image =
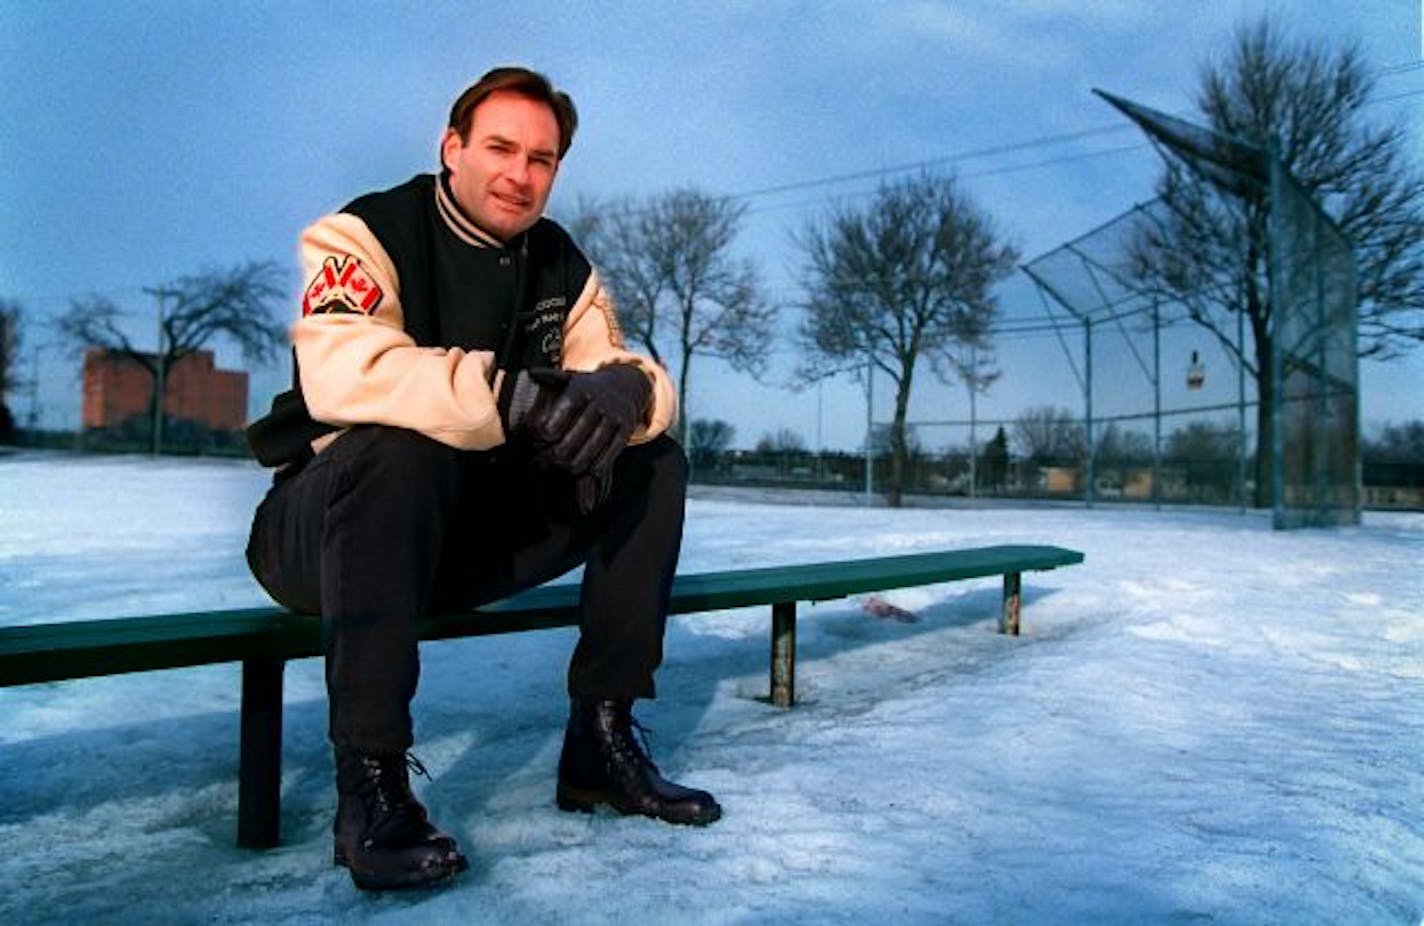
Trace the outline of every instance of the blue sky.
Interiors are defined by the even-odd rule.
[[[1089,92],[1099,86],[1170,112],[1187,113],[1201,63],[1221,53],[1233,27],[1266,12],[1301,35],[1359,41],[1382,76],[1372,114],[1408,121],[1415,142],[1424,141],[1424,69],[1399,68],[1422,58],[1419,0],[1181,2],[983,2],[479,3],[3,2],[0,27],[0,295],[21,300],[36,321],[62,310],[74,296],[105,293],[131,309],[141,331],[154,310],[140,289],[206,267],[269,257],[294,267],[294,241],[302,225],[363,193],[431,169],[450,100],[488,66],[519,61],[544,70],[574,95],[584,121],[556,188],[550,214],[567,216],[579,195],[642,195],[690,185],[717,194],[751,194],[740,251],[759,260],[773,296],[794,303],[799,260],[790,236],[832,204],[865,198],[890,168],[926,163],[955,172],[1027,257],[1036,256],[1151,197],[1158,156],[1126,121]],[[768,383],[757,383],[705,360],[693,367],[692,415],[731,420],[742,446],[779,427],[795,428],[810,445],[855,448],[865,429],[864,389],[847,378],[797,393],[787,388],[794,358],[783,344]],[[1029,404],[1082,405],[1062,344],[1050,333],[999,341],[1003,380],[978,404],[980,417],[1010,417]],[[1365,421],[1404,420],[1424,403],[1424,350],[1402,363],[1363,367]],[[33,325],[26,336],[42,375],[37,405],[46,424],[72,426],[78,419],[77,360]],[[1118,372],[1107,358],[1129,352],[1104,342],[1094,383],[1098,407],[1132,412],[1152,405],[1141,373]],[[968,417],[963,389],[941,385],[922,374],[911,417],[942,420]],[[1005,288],[1004,313],[1008,318],[1044,318],[1033,289],[1017,284]],[[254,406],[282,385],[285,370],[255,373]],[[1168,349],[1168,368],[1185,367],[1184,350],[1206,339],[1181,332]],[[1234,377],[1209,359],[1209,384],[1234,390]],[[771,193],[757,191],[854,174],[860,178]],[[876,418],[888,417],[888,382],[877,382]],[[948,442],[951,431],[925,431],[927,444]],[[1182,393],[1165,397],[1168,405],[1198,401]],[[29,397],[11,399],[23,419]]]

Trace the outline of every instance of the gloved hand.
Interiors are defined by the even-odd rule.
[[[537,449],[536,456],[572,473],[579,478],[579,504],[586,514],[609,496],[613,463],[643,419],[653,390],[647,376],[634,365],[614,364],[589,373],[542,369],[529,369],[529,376],[541,386],[540,394],[521,422]]]

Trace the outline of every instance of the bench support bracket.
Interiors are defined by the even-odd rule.
[[[238,846],[246,848],[271,848],[279,844],[283,679],[285,660],[276,656],[254,656],[243,659],[238,806]]]

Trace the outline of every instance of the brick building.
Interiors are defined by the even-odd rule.
[[[165,389],[165,421],[195,421],[215,431],[236,431],[242,429],[247,419],[248,372],[216,369],[212,351],[200,350],[185,356],[169,369]],[[91,348],[84,354],[82,424],[85,430],[118,427],[136,416],[149,417],[154,384],[152,374],[134,359],[99,348]]]

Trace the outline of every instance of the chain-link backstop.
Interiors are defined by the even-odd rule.
[[[1361,500],[1355,264],[1347,240],[1277,160],[1272,159],[1270,177],[1271,218],[1273,243],[1272,312],[1275,324],[1272,372],[1275,400],[1273,498],[1277,528],[1359,523]]]
[[[1145,130],[1166,158],[1175,159],[1228,196],[1245,197],[1264,189],[1269,212],[1269,266],[1271,369],[1257,372],[1270,380],[1271,433],[1259,439],[1271,441],[1271,497],[1276,528],[1359,523],[1362,496],[1359,445],[1356,271],[1350,244],[1311,196],[1273,153],[1108,94],[1100,94]]]

